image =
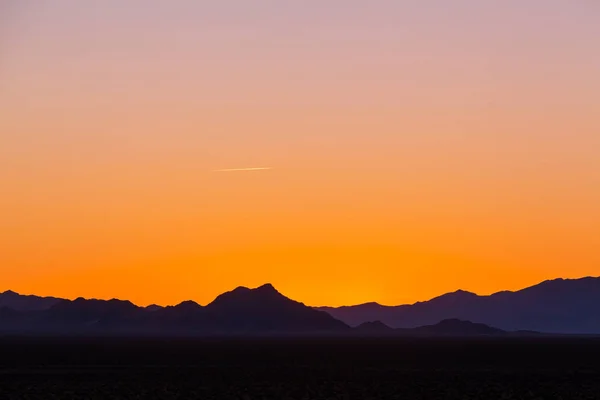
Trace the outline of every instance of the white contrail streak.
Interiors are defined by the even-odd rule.
[[[273,169],[270,167],[255,167],[251,168],[239,168],[227,169],[223,169],[213,170],[213,172],[232,172],[247,171],[251,171],[268,170]]]

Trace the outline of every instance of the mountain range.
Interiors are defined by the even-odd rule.
[[[76,334],[193,335],[315,334],[338,335],[459,335],[478,335],[529,334],[535,332],[583,334],[600,334],[600,278],[585,278],[577,280],[552,280],[515,292],[501,292],[487,297],[462,291],[446,294],[425,302],[399,306],[385,306],[374,303],[338,308],[324,307],[312,308],[286,297],[269,284],[253,289],[241,287],[222,294],[206,306],[190,301],[167,307],[156,306],[140,307],[128,301],[87,299],[81,298],[70,300],[51,297],[26,296],[10,291],[0,293],[0,334]]]
[[[27,303],[13,292],[0,293],[0,301],[3,306],[0,310],[0,333],[94,334],[205,335],[253,334],[260,333],[285,333],[294,334],[339,332],[350,329],[346,324],[332,317],[328,314],[287,298],[281,294],[271,285],[267,284],[255,289],[240,287],[219,296],[208,305],[202,306],[192,301],[186,301],[172,307],[139,307],[128,301],[87,299],[79,298],[72,300],[63,299],[56,301],[41,297],[27,296]]]
[[[392,328],[414,328],[435,323],[447,319],[457,319],[474,321],[509,331],[525,330],[563,334],[600,334],[600,278],[588,277],[574,280],[563,279],[549,280],[518,291],[504,291],[486,296],[482,296],[461,290],[434,298],[430,300],[409,305],[389,306],[372,303],[334,308],[329,306],[317,308],[352,326],[358,326],[366,322],[379,321]]]

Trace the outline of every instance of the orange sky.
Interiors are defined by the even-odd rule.
[[[92,6],[79,0],[15,1],[3,2],[0,21],[0,289],[45,295],[126,298],[140,304],[172,304],[189,298],[206,304],[218,294],[239,285],[256,286],[269,281],[286,295],[311,305],[336,305],[375,301],[390,304],[418,301],[460,288],[483,294],[505,289],[517,289],[549,278],[600,275],[600,51],[600,8],[590,1],[526,0],[488,3],[474,0],[420,2],[364,1],[352,0],[321,3],[225,0],[221,2],[103,1]],[[272,170],[217,173],[215,169],[265,166]]]

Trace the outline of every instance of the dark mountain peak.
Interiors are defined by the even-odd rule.
[[[211,308],[224,306],[231,307],[239,307],[243,305],[250,305],[250,304],[267,306],[285,302],[294,302],[278,292],[270,283],[253,289],[241,286],[231,291],[221,294],[213,301],[207,307]]]
[[[272,284],[266,284],[251,290],[250,291],[251,294],[257,297],[260,297],[266,300],[278,300],[293,301],[288,298],[279,292]]]
[[[600,277],[586,276],[588,277],[576,278],[572,279],[560,278],[546,280],[538,284],[528,287],[523,290],[539,287],[569,286],[575,286],[591,284],[600,284]]]
[[[247,287],[243,286],[239,286],[234,289],[230,291],[229,291],[222,294],[229,293],[246,293],[250,291],[251,291],[251,289]]]
[[[299,302],[290,299],[280,293],[272,285],[268,284],[252,289],[240,287],[219,296],[212,302],[205,307],[207,318],[218,321],[219,327],[226,331],[275,331],[294,332],[338,330],[348,328],[345,324],[336,320],[327,313],[310,308]]]
[[[144,311],[129,301],[113,299],[109,300],[93,299],[86,299],[81,296],[73,300],[63,300],[40,314],[38,322],[50,329],[60,329],[72,332],[80,332],[83,330],[96,330],[101,333],[104,329],[118,329],[126,326],[131,322],[137,319],[139,315]]]
[[[423,305],[427,304],[430,305],[432,304],[445,306],[449,307],[458,305],[459,304],[467,303],[479,297],[477,294],[470,292],[462,290],[458,290],[453,292],[447,293],[437,297],[432,298],[428,301],[415,303],[415,305]]]
[[[184,301],[173,307],[167,307],[170,308],[174,308],[180,310],[192,311],[204,308],[199,304],[193,301],[189,300],[185,301]],[[160,310],[163,307],[159,307]]]
[[[222,295],[239,295],[260,294],[264,294],[281,295],[279,291],[277,291],[273,285],[268,283],[255,288],[250,288],[243,286],[239,286],[232,290],[228,292],[223,293]]]
[[[119,306],[131,308],[140,308],[129,300],[111,299],[107,301],[107,303],[113,306]]]
[[[348,310],[352,309],[369,310],[374,310],[389,307],[376,302],[368,302],[354,305],[338,306],[339,307],[325,306],[315,307],[316,309],[323,310]]]
[[[149,311],[157,311],[163,309],[164,307],[154,304],[152,304],[145,307],[145,309]]]
[[[63,299],[48,297],[41,297],[33,295],[22,295],[11,290],[8,290],[0,294],[0,306],[19,311],[31,311],[46,310]]]
[[[146,310],[151,312],[149,314],[158,318],[161,323],[180,323],[190,318],[194,319],[203,314],[204,307],[194,301],[188,300],[173,306],[154,308],[146,307]]]
[[[472,292],[467,291],[460,289],[456,291],[455,290],[454,295],[468,296],[473,297],[471,296],[476,296],[478,295]]]
[[[208,308],[212,307],[227,303],[245,299],[248,293],[250,293],[250,289],[246,287],[241,286],[229,291],[221,294],[215,298],[212,302],[207,305]]]
[[[542,282],[541,284],[549,283],[554,282],[558,283],[567,282],[571,283],[594,282],[600,282],[600,277],[588,276],[584,277],[578,278],[560,278],[550,279]]]
[[[453,292],[452,292],[441,295],[430,300],[431,301],[445,299],[470,299],[479,296],[476,294],[468,291],[462,290],[458,290]]]
[[[587,276],[589,277],[585,277],[578,279],[567,279],[564,281],[571,282],[581,284],[600,285],[600,277],[599,277]]]
[[[585,303],[594,302],[600,295],[600,278],[594,277],[586,277],[577,279],[566,279],[560,278],[551,280],[547,280],[536,285],[531,286],[514,293],[517,297],[530,299],[530,301],[548,302],[565,304],[567,297],[578,298]]]
[[[388,306],[384,306],[379,303],[375,302],[369,302],[360,304],[359,305],[355,307],[368,308],[377,308],[386,307]]]
[[[443,320],[436,324],[419,327],[412,330],[417,333],[423,334],[446,335],[460,336],[479,335],[497,335],[507,333],[500,329],[494,328],[484,324],[453,318]]]
[[[473,321],[464,320],[456,318],[449,318],[443,320],[436,324],[431,326],[441,327],[439,328],[448,327],[457,327],[465,328],[482,327],[494,329],[484,324],[472,322]]]
[[[380,321],[369,321],[371,322],[366,322],[361,324],[355,328],[354,329],[359,331],[368,332],[385,332],[392,331],[393,329],[387,325]]]
[[[255,291],[265,293],[273,293],[280,294],[280,293],[271,283],[267,283],[253,290]]]
[[[72,301],[66,300],[62,301],[52,306],[49,310],[52,310],[82,312],[96,312],[101,310],[110,311],[127,311],[134,310],[139,308],[131,302],[127,300],[109,299],[111,300],[91,299],[86,299],[82,297],[79,297]]]

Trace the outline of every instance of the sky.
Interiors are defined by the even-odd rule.
[[[481,294],[518,289],[554,277],[600,276],[600,5],[595,0],[405,0],[256,1],[138,0],[2,0],[0,10],[0,289],[43,295],[129,299],[138,304],[174,304],[190,298],[204,305],[222,292],[240,285],[254,287],[269,282],[285,295],[310,305],[341,305],[375,301],[385,304],[411,303],[461,288]],[[244,171],[219,171],[246,168],[269,168]]]

